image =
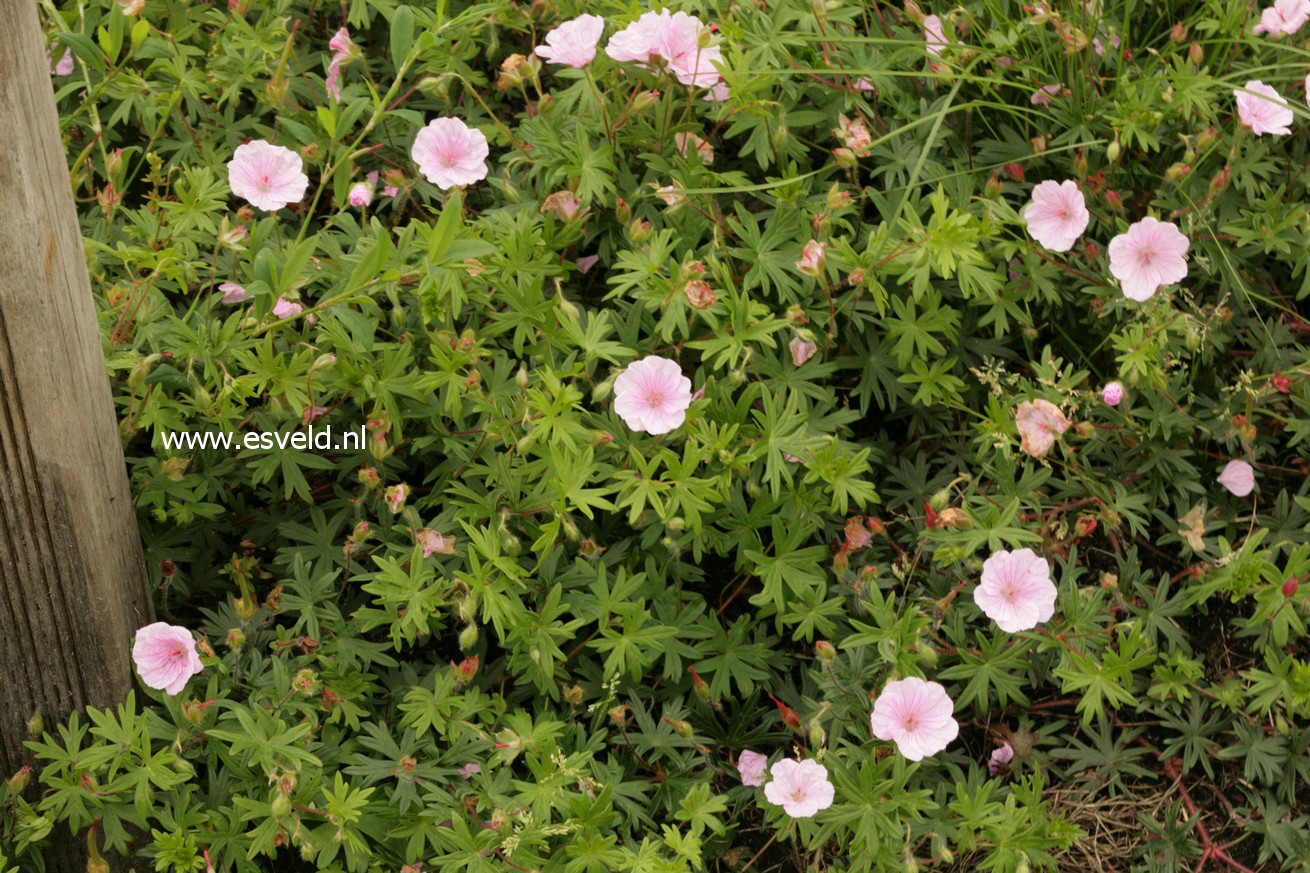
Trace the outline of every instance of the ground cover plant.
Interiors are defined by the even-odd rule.
[[[32,725],[31,762],[0,787],[0,870],[41,870],[46,846],[85,839],[96,873],[115,855],[152,871],[1175,871],[1310,870],[1310,493],[1309,251],[1310,5],[1303,0],[930,5],[808,0],[695,4],[228,0],[43,0],[55,88],[159,618],[132,642],[139,688],[122,706]],[[362,447],[178,445],[176,434],[288,433],[307,427],[365,431]]]

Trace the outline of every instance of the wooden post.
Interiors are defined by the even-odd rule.
[[[76,708],[119,702],[132,686],[130,647],[133,631],[152,619],[151,601],[66,159],[61,141],[46,49],[34,0],[0,0],[0,676],[5,677],[0,706],[0,779],[33,761],[24,745],[27,721],[39,708],[49,729]]]

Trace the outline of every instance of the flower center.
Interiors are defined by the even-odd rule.
[[[663,397],[657,392],[652,392],[648,395],[647,404],[652,408],[657,408],[663,405]]]
[[[170,651],[170,656],[175,659],[181,657],[183,653],[181,645],[175,645]]]
[[[1141,250],[1139,258],[1143,265],[1148,266],[1150,265],[1155,254],[1150,248]]]
[[[797,788],[792,795],[792,800],[796,802],[803,802],[806,798],[806,794],[804,788]]]
[[[903,722],[903,728],[907,731],[911,731],[915,730],[917,723],[916,717],[912,714],[907,716],[906,716]]]
[[[1058,217],[1062,220],[1067,220],[1071,217],[1069,211],[1066,209],[1062,210],[1058,213]]]
[[[272,187],[272,181],[268,173],[266,173],[260,177],[259,184],[261,191],[267,192]]]

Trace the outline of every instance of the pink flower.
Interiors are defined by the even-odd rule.
[[[957,737],[959,728],[952,714],[954,706],[942,685],[915,677],[889,682],[877,699],[871,717],[871,730],[878,739],[894,741],[900,753],[910,761],[918,761],[942,751]]]
[[[422,548],[424,557],[428,557],[433,554],[452,555],[456,554],[455,544],[456,540],[456,535],[444,535],[430,528],[422,528],[414,532],[416,543]]]
[[[1275,0],[1273,5],[1262,10],[1260,21],[1253,30],[1256,35],[1266,33],[1272,36],[1295,34],[1310,18],[1310,0]]]
[[[648,12],[611,37],[605,48],[606,53],[616,61],[635,61],[645,65],[661,58],[681,84],[713,89],[720,83],[721,77],[715,65],[722,62],[722,49],[717,45],[701,46],[702,22],[696,17],[683,12],[671,13],[665,8],[657,12]]]
[[[783,810],[793,818],[808,818],[831,806],[834,798],[834,790],[825,767],[814,760],[797,761],[785,758],[774,764],[771,770],[771,780],[764,789],[766,799],[771,803],[782,806]]]
[[[1266,133],[1278,135],[1289,134],[1293,116],[1291,108],[1273,87],[1266,85],[1258,80],[1249,80],[1244,88],[1233,91],[1237,104],[1237,109],[1240,121],[1258,137]]]
[[[859,78],[854,83],[855,90],[869,92],[877,92],[876,86],[867,78]]]
[[[228,166],[229,185],[233,193],[260,209],[272,212],[303,199],[309,180],[303,171],[303,161],[299,154],[285,147],[277,146],[262,140],[257,140],[238,146]]]
[[[1056,439],[1069,428],[1070,423],[1058,407],[1043,398],[1030,402],[1021,402],[1016,409],[1016,425],[1021,437],[1021,450],[1032,457],[1043,458],[1051,449]]]
[[[334,35],[329,42],[329,47],[334,53],[329,63],[325,86],[330,95],[335,99],[340,100],[340,67],[359,56],[358,50],[350,38],[347,27],[342,27]]]
[[[487,167],[485,160],[490,152],[485,135],[475,128],[470,128],[459,118],[443,117],[432,120],[417,136],[412,151],[412,155],[424,177],[443,190],[459,185],[470,185],[486,177]]]
[[[573,192],[566,189],[549,194],[543,201],[539,210],[543,214],[552,212],[562,221],[567,222],[581,216],[585,216],[589,210],[585,208]]]
[[[599,255],[589,255],[577,258],[575,264],[580,273],[586,274],[599,262]]]
[[[132,655],[137,671],[145,685],[174,696],[183,690],[189,678],[203,670],[203,665],[197,651],[193,636],[186,628],[157,622],[141,628],[136,632]]]
[[[802,365],[812,357],[817,351],[817,344],[814,342],[808,342],[803,340],[798,336],[790,340],[789,347],[794,365],[798,367]]]
[[[358,182],[350,189],[348,197],[351,206],[360,207],[365,207],[371,204],[374,191],[373,186],[366,182]]]
[[[1228,463],[1217,477],[1217,481],[1225,487],[1232,494],[1239,497],[1245,497],[1252,493],[1255,487],[1254,468],[1248,462],[1240,460],[1233,460]]]
[[[1049,106],[1051,103],[1051,97],[1058,96],[1063,87],[1060,83],[1045,85],[1034,91],[1030,98],[1030,102],[1034,105]]]
[[[976,603],[1003,631],[1014,633],[1031,629],[1052,618],[1058,592],[1050,577],[1050,568],[1047,560],[1036,555],[1031,549],[1023,548],[1012,552],[1003,550],[995,552],[984,562],[980,584],[974,589],[973,596]]]
[[[390,510],[394,514],[399,513],[404,506],[410,490],[408,485],[401,483],[387,489],[384,494],[384,500]]]
[[[816,277],[823,275],[826,251],[826,244],[812,239],[803,246],[802,258],[795,263],[796,270],[804,274]]]
[[[680,132],[675,134],[674,139],[675,145],[680,154],[686,159],[693,149],[698,155],[702,163],[706,166],[713,164],[715,155],[714,146],[692,132]]]
[[[481,773],[481,768],[479,764],[475,763],[468,763],[459,768],[459,774],[462,779],[469,780],[475,775]]]
[[[376,191],[379,178],[379,173],[376,171],[372,171],[366,174],[366,182]],[[399,189],[393,186],[383,186],[382,191],[383,195],[389,197],[393,197],[397,194]]]
[[[594,59],[597,45],[603,31],[605,22],[601,16],[585,14],[562,24],[547,34],[544,45],[537,46],[534,50],[537,55],[548,62],[565,65],[576,68],[584,67]]]
[[[720,103],[726,101],[730,95],[729,88],[725,82],[719,81],[712,85],[702,99],[705,102]]]
[[[301,304],[289,301],[282,297],[278,297],[272,310],[272,315],[278,319],[284,319],[293,317],[299,314],[304,310]]]
[[[927,51],[934,56],[940,56],[943,49],[949,45],[943,29],[943,23],[939,16],[933,15],[927,15],[922,21],[923,32]]]
[[[235,304],[245,302],[253,297],[244,287],[234,283],[223,283],[218,286],[218,290],[223,293],[222,302],[226,304]]]
[[[656,435],[671,432],[685,421],[685,413],[691,402],[691,381],[682,374],[681,367],[674,361],[656,356],[647,356],[627,366],[615,381],[615,410],[631,429]]]
[[[744,750],[739,757],[737,766],[743,785],[754,787],[758,787],[764,784],[764,778],[767,767],[767,756],[750,750]]]
[[[1099,56],[1104,55],[1104,48],[1098,36],[1093,38],[1092,42],[1095,53]],[[1110,43],[1113,49],[1118,49],[1121,43],[1120,37],[1117,34],[1110,37]]]
[[[1013,760],[1014,754],[1012,746],[1007,742],[992,751],[988,764],[988,770],[990,775],[994,776],[1003,771],[1008,771],[1008,765]]]
[[[70,75],[74,69],[74,58],[70,48],[66,48],[64,53],[60,60],[56,63],[51,56],[51,75],[60,77]]]
[[[647,12],[623,29],[612,35],[605,48],[606,54],[616,61],[635,61],[645,64],[660,57],[659,39],[671,16],[665,8],[659,12]]]
[[[1174,224],[1148,217],[1131,225],[1125,233],[1115,236],[1109,244],[1110,271],[1120,282],[1125,296],[1136,301],[1144,301],[1151,298],[1160,287],[1178,282],[1186,277],[1188,268],[1185,255],[1189,247],[1189,240]]]
[[[1070,179],[1059,183],[1048,180],[1040,183],[1033,189],[1031,201],[1023,213],[1030,235],[1049,250],[1057,252],[1068,251],[1086,228],[1090,217],[1085,205],[1084,197],[1077,184]]]
[[[1117,406],[1123,398],[1124,394],[1124,387],[1121,382],[1113,381],[1104,386],[1101,394],[1103,402],[1110,406]]]

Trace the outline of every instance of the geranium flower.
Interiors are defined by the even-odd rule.
[[[604,51],[616,61],[633,61],[646,65],[661,58],[681,84],[716,90],[721,78],[715,65],[722,62],[722,50],[718,45],[701,46],[701,33],[705,29],[699,18],[683,12],[671,13],[666,8],[657,12],[648,12],[610,38]],[[726,99],[726,90],[720,99]]]
[[[1185,278],[1187,273],[1186,253],[1189,247],[1188,238],[1173,224],[1148,217],[1131,225],[1125,233],[1114,236],[1109,245],[1110,271],[1120,282],[1125,296],[1136,301],[1144,301],[1152,297],[1160,287],[1176,283]]]
[[[1248,462],[1241,460],[1233,460],[1228,463],[1217,477],[1217,481],[1225,487],[1229,492],[1238,497],[1245,497],[1253,492],[1255,485],[1254,468]]]
[[[433,554],[452,555],[456,554],[456,535],[444,535],[430,528],[422,528],[414,531],[415,542],[422,548],[424,557],[428,557]]]
[[[1123,398],[1124,394],[1124,387],[1121,382],[1113,381],[1104,386],[1101,394],[1103,402],[1110,406],[1117,406]]]
[[[739,757],[737,766],[743,785],[757,787],[764,784],[764,778],[767,767],[767,756],[750,750],[743,750]]]
[[[568,222],[580,216],[585,216],[588,211],[574,193],[565,189],[549,194],[543,201],[539,209],[542,214],[553,212],[561,221]]]
[[[458,185],[471,185],[487,176],[487,167],[485,160],[489,153],[487,139],[481,131],[469,127],[460,118],[442,117],[433,120],[417,134],[412,150],[412,156],[424,176],[432,183],[445,190]]]
[[[1043,86],[1034,91],[1030,97],[1030,101],[1033,105],[1050,106],[1052,96],[1058,96],[1064,86],[1057,83]]]
[[[918,761],[944,750],[958,735],[959,727],[953,716],[954,706],[942,685],[915,677],[889,682],[875,702],[871,718],[871,730],[878,739],[894,741],[900,753],[910,761]]]
[[[261,139],[238,146],[228,164],[229,185],[233,193],[260,209],[272,212],[303,199],[309,180],[303,171],[303,161],[300,155],[290,149],[272,144]]]
[[[949,43],[944,33],[943,23],[938,15],[927,15],[922,21],[922,27],[927,51],[935,57],[940,56],[943,49],[947,47]]]
[[[712,144],[693,133],[687,132],[679,132],[674,135],[675,146],[681,155],[686,158],[694,148],[704,166],[709,166],[714,163],[715,152]]]
[[[371,203],[374,191],[373,186],[367,182],[360,182],[352,186],[349,192],[348,197],[350,205],[357,207],[368,207]]]
[[[834,798],[834,790],[825,767],[812,759],[800,761],[784,758],[771,767],[771,780],[764,788],[766,799],[771,803],[782,806],[783,810],[793,818],[808,818],[831,806]]]
[[[796,270],[804,274],[817,277],[823,274],[826,250],[826,244],[812,239],[806,243],[803,249],[801,259],[795,263]]]
[[[1275,0],[1273,5],[1262,10],[1260,20],[1253,30],[1254,34],[1268,34],[1272,36],[1295,34],[1310,18],[1310,0]]]
[[[1031,202],[1026,206],[1023,213],[1030,235],[1049,250],[1057,252],[1068,251],[1087,227],[1090,216],[1085,204],[1084,197],[1076,182],[1068,180],[1059,183],[1047,179],[1033,189]]]
[[[615,381],[615,410],[627,425],[635,431],[658,435],[670,432],[682,424],[691,401],[691,381],[682,374],[681,367],[674,361],[656,356],[648,356],[628,365]]]
[[[799,337],[793,337],[789,344],[789,347],[794,365],[798,367],[802,365],[812,357],[817,351],[817,343],[803,340]]]
[[[197,652],[194,638],[189,630],[183,627],[170,625],[164,622],[157,622],[138,629],[135,636],[132,657],[138,673],[144,684],[151,688],[162,690],[171,695],[176,695],[184,689],[189,678],[203,670],[203,665]]]
[[[51,75],[63,77],[71,74],[74,69],[74,57],[71,48],[66,48],[64,53],[58,62],[55,62],[52,57],[49,58],[51,62]]]
[[[223,293],[222,302],[225,304],[235,304],[244,302],[250,299],[252,295],[242,286],[234,283],[223,283],[218,286],[218,291]]]
[[[400,513],[404,506],[410,491],[408,484],[401,483],[390,487],[384,493],[384,501],[392,513],[396,514]]]
[[[1008,771],[1010,762],[1013,760],[1014,754],[1012,746],[1007,742],[992,751],[988,763],[988,770],[990,775],[994,776],[1003,771]]]
[[[1238,115],[1242,124],[1258,136],[1268,133],[1278,135],[1288,135],[1291,131],[1289,126],[1294,118],[1291,108],[1276,90],[1258,80],[1249,80],[1243,89],[1237,89],[1232,92],[1236,99]]]
[[[272,314],[275,318],[282,319],[290,318],[301,313],[304,307],[301,304],[289,301],[282,297],[278,297],[272,310]]]
[[[347,27],[342,27],[334,35],[329,42],[329,47],[334,53],[329,62],[328,71],[325,83],[326,89],[334,99],[340,100],[340,67],[357,57],[359,53],[357,48],[350,38]]]
[[[585,14],[563,23],[546,35],[545,44],[537,46],[533,52],[548,62],[579,68],[586,66],[594,59],[597,45],[603,31],[605,22],[603,18],[597,15]]]
[[[1004,631],[1011,633],[1029,630],[1050,619],[1053,614],[1058,591],[1051,579],[1049,563],[1026,547],[1012,552],[1003,550],[995,552],[984,562],[980,584],[974,588],[973,598],[982,611]]]
[[[467,781],[472,779],[473,776],[481,773],[481,768],[479,764],[471,762],[462,766],[458,771],[461,778]]]
[[[1021,402],[1016,409],[1016,425],[1021,437],[1021,450],[1032,457],[1043,458],[1050,450],[1056,439],[1069,428],[1070,423],[1058,407],[1043,398],[1028,402]]]

